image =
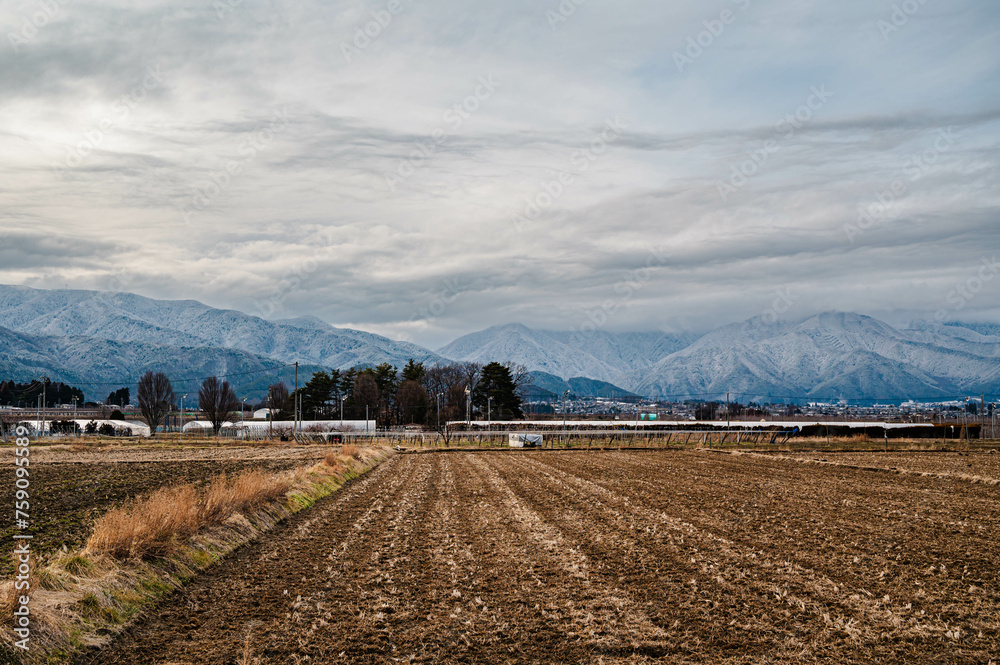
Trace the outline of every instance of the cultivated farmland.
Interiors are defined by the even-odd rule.
[[[700,451],[546,452],[491,451],[397,455],[177,593],[89,663],[577,662],[600,663],[681,662],[988,662],[1000,656],[1000,597],[998,593],[997,544],[1000,539],[1000,497],[995,486],[960,478],[893,474],[847,466],[804,464],[796,460]]]
[[[99,450],[95,446],[72,449],[68,446],[37,447],[32,456],[33,549],[37,554],[48,554],[64,546],[71,550],[82,546],[91,531],[96,518],[132,498],[146,494],[162,486],[183,483],[202,484],[220,473],[235,474],[249,469],[279,471],[322,459],[328,450],[316,447],[212,447],[199,448],[111,447]],[[0,449],[0,483],[7,487],[14,486],[13,448]],[[6,578],[14,571],[9,549],[0,554],[0,574]],[[16,529],[11,520],[0,526],[0,537],[9,543]]]

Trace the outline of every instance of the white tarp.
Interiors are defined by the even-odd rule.
[[[542,446],[543,436],[539,434],[514,433],[509,435],[509,447],[523,448],[524,447],[538,447]]]

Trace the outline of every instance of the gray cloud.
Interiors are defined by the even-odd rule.
[[[892,2],[795,3],[788,0],[755,0],[681,72],[674,59],[723,8],[677,2],[586,3],[554,28],[545,14],[559,3],[522,0],[486,5],[402,0],[403,9],[367,43],[353,40],[385,5],[261,0],[184,7],[165,0],[146,0],[124,9],[106,2],[76,0],[15,49],[9,39],[38,8],[33,0],[18,0],[0,9],[6,43],[0,45],[0,178],[0,213],[5,219],[0,281],[41,286],[122,287],[155,297],[192,298],[278,317],[309,314],[434,346],[473,329],[516,320],[556,329],[575,327],[596,308],[615,305],[608,329],[705,328],[761,313],[780,289],[793,289],[801,314],[826,308],[932,317],[953,285],[997,242],[1000,107],[996,32],[1000,11],[986,0],[927,5],[884,38],[879,24],[892,15]],[[718,187],[770,140],[779,148],[725,199]],[[883,215],[854,237],[844,230],[898,181],[904,186]],[[789,134],[775,125],[801,107],[817,85],[834,94]],[[984,289],[962,315],[994,319],[1000,309],[1000,292]],[[959,138],[913,176],[912,160],[933,150],[937,130],[950,128]],[[627,127],[621,137],[599,144],[605,122],[618,117]],[[483,76],[500,82],[490,96],[475,96]],[[537,212],[521,227],[511,221],[540,201]]]

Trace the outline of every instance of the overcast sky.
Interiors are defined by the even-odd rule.
[[[711,2],[652,0],[508,0],[486,3],[416,0],[358,2],[263,0],[93,2],[86,0],[8,0],[0,5],[0,282],[50,288],[120,289],[158,298],[192,298],[277,319],[312,314],[336,325],[359,328],[435,347],[467,332],[514,320],[536,327],[576,329],[590,321],[609,330],[700,330],[758,315],[798,317],[836,308],[902,321],[917,317],[1000,321],[1000,186],[1000,6],[993,0],[718,0]]]

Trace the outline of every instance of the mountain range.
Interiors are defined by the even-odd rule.
[[[156,300],[132,294],[73,290],[44,290],[0,285],[0,379],[30,380],[41,375],[82,387],[92,400],[136,380],[147,368],[165,371],[181,392],[195,387],[198,376],[229,375],[240,396],[259,397],[271,382],[293,378],[292,362],[299,362],[300,380],[320,368],[344,369],[388,362],[400,367],[411,358],[429,365],[451,361],[513,362],[527,367],[537,396],[561,395],[566,389],[580,396],[625,396],[629,393],[661,398],[719,398],[727,392],[740,401],[779,399],[938,399],[1000,391],[1000,327],[995,325],[915,322],[901,329],[861,314],[829,312],[794,321],[766,321],[760,317],[716,329],[705,334],[607,331],[573,332],[537,330],[520,324],[501,325],[465,335],[435,351],[367,332],[335,327],[315,317],[271,321],[233,310],[216,309],[192,300]]]

